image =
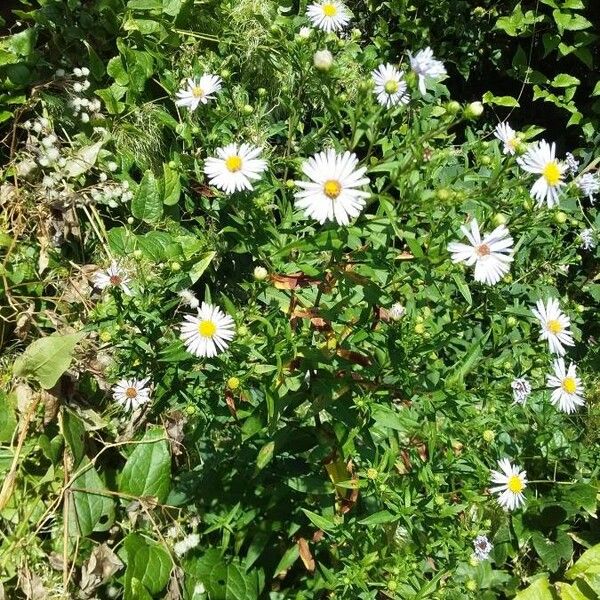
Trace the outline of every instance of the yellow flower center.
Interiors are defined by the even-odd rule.
[[[563,329],[561,323],[557,320],[552,319],[547,322],[547,327],[550,332],[554,334],[556,334],[560,333]]]
[[[562,382],[562,389],[569,394],[573,394],[576,392],[577,386],[575,379],[572,377],[566,377]]]
[[[194,86],[192,89],[192,94],[194,98],[201,98],[204,96],[204,92],[202,88],[198,86]]]
[[[198,325],[198,333],[203,337],[208,338],[212,338],[215,334],[217,330],[217,326],[213,321],[209,320],[201,320]]]
[[[394,80],[388,80],[385,84],[384,88],[386,92],[387,93],[391,95],[391,94],[395,94],[398,90],[399,89],[399,85],[398,81]]]
[[[550,186],[556,186],[560,182],[561,178],[561,171],[557,163],[554,161],[549,163],[545,166],[542,174]]]
[[[337,15],[338,10],[336,6],[332,3],[326,3],[322,5],[322,9],[325,16],[329,17],[333,17]]]
[[[136,398],[138,394],[137,390],[133,387],[128,387],[126,390],[125,394],[127,398],[131,399]]]
[[[336,199],[341,193],[342,187],[339,181],[335,180],[327,180],[324,184],[323,190],[326,196],[332,199]]]
[[[228,170],[233,173],[239,171],[242,166],[242,160],[238,155],[234,155],[229,157],[225,161],[225,165]]]
[[[515,475],[511,475],[508,479],[507,484],[507,489],[511,492],[516,494],[522,492],[525,486],[521,478]]]
[[[506,144],[510,149],[515,150],[518,144],[518,139],[514,137],[507,140]]]
[[[476,252],[479,257],[482,257],[487,256],[491,254],[491,251],[488,245],[484,244],[480,244],[476,249]]]

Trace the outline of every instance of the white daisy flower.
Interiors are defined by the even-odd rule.
[[[538,206],[546,202],[548,207],[551,208],[558,204],[558,200],[560,188],[565,185],[563,180],[566,170],[566,166],[560,163],[555,156],[555,143],[550,144],[544,140],[540,140],[537,144],[530,148],[524,156],[518,159],[518,164],[527,172],[540,175],[532,187],[530,192],[532,197],[537,201]]]
[[[200,303],[196,296],[191,290],[187,289],[183,289],[177,292],[177,293],[180,298],[182,303],[188,306],[193,309],[197,309],[199,307]]]
[[[513,391],[514,404],[524,404],[527,399],[531,393],[532,388],[530,382],[525,378],[516,378],[511,382],[511,386]]]
[[[416,53],[414,56],[409,52],[410,65],[412,70],[418,77],[418,84],[421,94],[425,96],[427,84],[430,80],[439,81],[447,75],[446,70],[442,62],[434,58],[432,49],[428,47]]]
[[[341,30],[350,22],[350,14],[346,6],[338,0],[325,0],[320,2],[308,5],[306,14],[312,25],[329,33]]]
[[[591,250],[595,248],[597,244],[595,237],[594,231],[588,228],[583,230],[579,234],[580,243],[582,249],[587,250]]]
[[[510,264],[513,260],[512,253],[513,240],[510,236],[508,229],[503,225],[499,226],[490,233],[484,235],[482,240],[477,221],[473,218],[470,229],[466,226],[462,226],[461,230],[468,238],[470,245],[457,242],[450,243],[448,249],[452,254],[452,261],[456,263],[463,262],[470,266],[475,265],[474,277],[476,281],[490,285],[496,284],[510,269]]]
[[[580,406],[584,406],[584,390],[581,380],[576,373],[576,365],[571,363],[567,369],[563,358],[559,358],[554,361],[554,374],[547,375],[547,387],[554,388],[551,395],[551,402],[562,411],[568,413],[572,413]]]
[[[137,409],[150,401],[151,385],[147,385],[151,378],[148,377],[141,380],[133,379],[123,379],[117,382],[112,389],[114,400],[120,404],[126,410],[130,412]]]
[[[476,559],[480,561],[487,560],[491,551],[493,550],[493,546],[485,535],[480,535],[475,538],[474,543],[474,555]]]
[[[374,84],[374,93],[376,94],[378,102],[383,106],[389,108],[401,104],[406,104],[410,101],[407,92],[407,84],[403,78],[404,73],[389,63],[380,65],[377,69],[372,72],[372,77]]]
[[[101,290],[111,287],[118,287],[127,295],[133,295],[128,285],[130,279],[125,271],[114,261],[113,261],[107,270],[96,273],[94,277],[94,285]]]
[[[235,333],[234,322],[230,316],[222,312],[219,307],[203,302],[196,316],[186,314],[184,323],[182,323],[180,336],[189,352],[199,357],[213,357],[227,348]]]
[[[210,157],[205,161],[204,172],[209,178],[210,184],[229,194],[244,190],[254,190],[251,181],[260,180],[262,172],[266,170],[268,164],[265,160],[257,158],[262,150],[246,143],[240,145],[233,143],[216,150],[217,157]]]
[[[519,141],[516,132],[506,121],[497,125],[494,131],[494,136],[504,144],[504,148],[503,150],[504,154],[509,154],[514,155],[516,151]]]
[[[570,324],[570,319],[560,309],[558,300],[554,298],[550,298],[545,305],[542,300],[537,300],[536,307],[532,309],[533,314],[539,321],[541,326],[540,339],[544,339],[548,341],[550,351],[561,356],[565,354],[565,350],[563,346],[574,346],[572,335],[569,330]]]
[[[328,220],[335,221],[341,225],[348,225],[351,218],[357,217],[365,205],[365,200],[370,196],[369,192],[356,189],[369,183],[369,179],[365,177],[366,167],[357,168],[358,162],[356,155],[347,151],[341,155],[331,148],[315,155],[303,163],[302,171],[312,181],[297,181],[296,183],[302,190],[295,193],[297,207],[304,210],[305,215],[314,218],[322,224]]]
[[[498,463],[500,471],[491,471],[492,483],[496,485],[490,489],[492,493],[498,494],[497,502],[506,510],[513,510],[524,504],[525,499],[523,493],[527,483],[526,472],[515,465],[512,465],[509,459],[503,457]]]
[[[179,90],[176,95],[178,99],[174,102],[178,106],[186,107],[191,111],[196,110],[200,103],[207,104],[209,100],[214,99],[214,94],[220,90],[222,86],[222,81],[220,77],[212,74],[204,74],[199,78],[188,78],[186,82],[187,86]]]
[[[579,188],[584,195],[588,197],[589,201],[593,204],[595,203],[595,196],[600,190],[600,178],[597,174],[591,173],[585,173],[577,179],[577,184]]]

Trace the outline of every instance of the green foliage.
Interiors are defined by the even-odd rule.
[[[582,247],[582,229],[598,239],[600,213],[581,185],[584,175],[597,176],[598,159],[590,148],[573,149],[581,165],[570,173],[559,163],[562,184],[558,206],[536,205],[530,194],[539,174],[528,174],[518,159],[541,138],[564,141],[563,127],[540,128],[537,99],[561,108],[590,140],[596,109],[579,101],[589,85],[594,39],[586,2],[543,0],[538,4],[425,0],[354,3],[350,30],[341,35],[304,31],[306,2],[286,5],[259,0],[102,0],[86,2],[47,0],[23,4],[17,15],[23,28],[0,43],[0,76],[11,81],[0,116],[9,141],[0,177],[0,259],[2,335],[0,426],[1,591],[10,598],[55,597],[194,600],[329,599],[592,598],[599,593],[597,448],[600,441],[600,386],[598,248]],[[371,195],[351,223],[318,222],[298,207],[298,181],[307,179],[306,159],[325,149],[355,153]],[[586,403],[568,414],[557,409],[547,385],[554,361],[531,309],[539,299],[558,298],[575,340],[566,357],[576,363]],[[494,286],[475,280],[472,264],[453,262],[449,248],[475,219],[486,234],[505,223],[514,242],[511,268]],[[226,195],[204,172],[208,161],[227,143],[256,145],[267,166],[246,191]],[[234,320],[235,336],[215,357],[198,357],[186,350],[180,327],[202,301],[217,306]],[[491,473],[506,456],[528,474],[524,506],[507,514],[491,490]],[[390,61],[404,70],[408,103],[389,108],[379,105],[371,81],[373,69]],[[449,78],[429,82],[423,95],[406,56],[428,46],[445,62]],[[223,88],[194,111],[176,104],[177,93],[191,77],[220,76]],[[509,109],[520,127],[512,149],[493,136],[495,109]],[[494,545],[488,559],[475,560],[472,543],[482,534]],[[526,402],[516,402],[511,383],[523,376],[533,385]],[[313,55],[326,48],[333,56],[330,70],[315,69]],[[481,97],[486,107],[458,103]],[[143,379],[148,401],[135,385]]]

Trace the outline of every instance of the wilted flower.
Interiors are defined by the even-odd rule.
[[[515,404],[524,404],[527,399],[531,393],[531,386],[529,382],[526,378],[517,378],[512,381],[511,385],[513,392],[513,396]]]
[[[584,250],[590,250],[595,248],[597,244],[594,231],[588,228],[581,231],[579,235],[581,246]]]
[[[399,321],[404,316],[406,308],[400,303],[396,303],[391,306],[388,312],[389,318],[393,321]]]
[[[588,197],[589,200],[593,205],[595,201],[595,196],[600,190],[600,177],[595,173],[585,173],[578,178],[577,183],[578,187],[584,195]]]
[[[174,544],[173,549],[177,556],[182,556],[194,548],[197,547],[200,542],[200,538],[199,534],[194,533],[188,535],[178,542]]]
[[[118,287],[127,295],[131,295],[132,293],[128,285],[130,280],[126,272],[114,261],[113,261],[107,270],[96,273],[94,280],[94,285],[100,289],[103,290],[109,287]]]
[[[411,69],[418,77],[418,83],[421,94],[425,95],[428,81],[437,81],[445,77],[447,73],[445,68],[442,62],[434,58],[432,49],[428,47],[416,53],[414,56],[409,52],[409,57]]]
[[[476,559],[480,561],[488,559],[489,555],[493,548],[493,546],[485,535],[480,535],[475,538],[474,543],[474,555]]]
[[[187,289],[183,289],[177,292],[177,293],[180,298],[182,303],[188,306],[193,309],[197,309],[199,307],[200,303],[196,296],[191,290]]]
[[[565,163],[567,170],[571,175],[575,175],[579,169],[580,164],[577,160],[572,153],[568,152],[565,155]]]
[[[121,379],[112,389],[113,397],[118,403],[122,405],[124,409],[131,412],[146,403],[150,401],[151,386],[147,385],[150,380],[149,377],[141,380],[133,379]]]

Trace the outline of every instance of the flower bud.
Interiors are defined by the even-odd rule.
[[[482,435],[483,435],[483,438],[486,443],[491,443],[495,440],[495,435],[494,431],[490,430],[485,430]]]
[[[253,277],[258,281],[263,281],[267,278],[268,274],[268,273],[267,269],[261,266],[256,266],[253,272]]]
[[[240,381],[238,377],[232,376],[227,381],[227,386],[230,390],[234,391],[240,387]]]
[[[333,63],[333,56],[329,50],[320,50],[314,53],[313,60],[314,66],[318,69],[324,71],[328,71],[332,67]]]
[[[473,102],[467,105],[464,110],[464,114],[465,118],[470,119],[475,119],[479,117],[483,114],[484,110],[483,104],[478,101],[477,102]]]

